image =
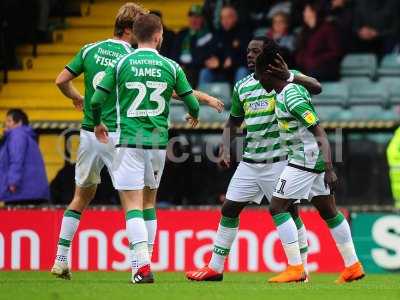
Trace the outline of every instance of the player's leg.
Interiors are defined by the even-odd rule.
[[[308,278],[308,270],[307,266],[308,262],[308,246],[307,231],[302,219],[299,214],[299,203],[295,202],[288,207],[288,211],[291,215],[296,225],[298,236],[298,241],[300,250],[301,260]]]
[[[316,174],[297,169],[289,166],[286,166],[281,174],[272,199],[270,205],[270,211],[277,229],[285,253],[288,260],[288,267],[286,271],[270,279],[269,282],[283,283],[299,281],[306,281],[306,276],[301,257],[296,224],[290,213],[288,212],[289,206],[293,204],[298,199],[308,198]]]
[[[208,265],[195,271],[190,271],[186,273],[186,277],[191,280],[198,281],[223,281],[223,276],[224,266],[226,259],[229,254],[231,247],[237,235],[239,226],[239,216],[244,207],[249,203],[247,202],[239,202],[233,201],[226,199],[221,210],[221,216],[217,231],[216,237],[214,242],[212,256]]]
[[[100,183],[100,174],[103,164],[98,155],[98,147],[96,147],[97,142],[93,133],[82,130],[80,136],[80,143],[75,170],[75,181],[76,185],[74,197],[65,212],[62,221],[60,231],[56,257],[55,262],[51,271],[57,277],[65,279],[71,279],[71,273],[68,266],[68,258],[70,254],[70,248],[74,235],[78,228],[82,212],[84,211],[94,197],[97,189],[97,184]]]
[[[149,187],[145,187],[143,193],[143,215],[148,234],[148,246],[150,258],[151,260],[153,251],[157,230],[157,219],[156,210],[155,206],[156,202],[157,189],[150,189]]]
[[[258,181],[267,199],[272,199],[272,197],[279,179],[284,169],[287,165],[287,160],[268,164],[270,165],[260,166],[259,175]],[[298,239],[301,255],[302,262],[307,274],[307,258],[308,246],[307,238],[306,229],[300,216],[298,212],[298,204],[301,201],[297,201],[294,203],[289,205],[288,210],[292,217],[296,225],[298,234]]]
[[[143,207],[143,211],[145,223],[148,233],[148,244],[150,259],[152,256],[153,250],[156,237],[157,229],[156,202],[157,190],[159,186],[163,172],[164,167],[165,163],[166,154],[166,150],[151,149],[147,151],[148,155],[145,166],[144,181],[145,186],[144,190]]]
[[[150,283],[155,282],[150,267],[150,258],[148,250],[148,235],[143,216],[143,200],[144,178],[145,165],[146,155],[145,150],[132,148],[118,148],[116,152],[116,157],[115,161],[119,163],[113,167],[113,175],[115,188],[119,191],[122,207],[124,208],[126,217],[126,231],[128,239],[132,261],[132,275],[131,279],[132,283]]]
[[[208,265],[198,270],[187,272],[186,277],[191,280],[202,281],[221,281],[223,278],[224,264],[238,231],[239,225],[239,216],[244,207],[250,202],[260,203],[263,195],[263,193],[256,181],[257,173],[250,164],[241,162],[238,167],[230,182],[226,196],[227,199],[224,203],[221,210],[221,216],[214,245],[211,259]]]
[[[313,186],[311,194],[312,198],[311,202],[319,212],[320,216],[324,219],[330,229],[331,234],[342,257],[345,265],[345,269],[336,282],[341,283],[349,282],[363,278],[365,274],[357,256],[351,234],[350,227],[346,219],[341,212],[338,211],[336,205],[334,195],[330,195],[329,187],[328,190],[324,184],[323,174],[320,174]]]

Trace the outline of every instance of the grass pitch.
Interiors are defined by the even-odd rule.
[[[224,299],[228,300],[235,299],[248,300],[265,299],[278,300],[282,299],[299,300],[326,299],[344,300],[348,299],[355,300],[370,300],[400,299],[400,274],[382,275],[369,275],[361,281],[339,286],[332,283],[338,274],[313,274],[310,283],[276,284],[267,284],[266,280],[272,275],[263,273],[226,273],[223,282],[191,282],[186,280],[183,273],[156,273],[156,283],[151,285],[137,285],[129,284],[130,273],[120,272],[74,272],[72,281],[58,279],[45,272],[0,272],[0,299],[14,300],[25,299],[32,300],[36,299],[45,300],[67,300],[85,299],[102,300],[127,299],[131,300],[168,299]]]

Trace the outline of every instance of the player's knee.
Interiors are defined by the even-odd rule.
[[[298,207],[299,206],[295,204],[291,204],[290,206],[289,204],[288,211],[291,215],[293,219],[297,219],[299,216]]]
[[[269,210],[272,216],[285,212],[284,206],[278,201],[276,201],[272,200],[270,206],[269,205]]]
[[[240,214],[245,205],[244,203],[240,203],[229,200],[226,200],[223,205],[221,210],[221,214],[225,217],[232,218],[237,218]]]

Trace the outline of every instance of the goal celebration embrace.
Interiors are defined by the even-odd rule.
[[[126,232],[128,237],[132,264],[132,283],[154,283],[154,276],[151,270],[151,259],[157,232],[156,194],[163,172],[168,141],[168,125],[169,101],[174,94],[184,102],[188,111],[187,120],[193,128],[198,124],[199,104],[195,93],[178,63],[158,53],[163,41],[163,28],[160,18],[134,3],[124,4],[118,13],[113,38],[84,46],[56,80],[61,91],[79,107],[83,107],[84,117],[76,168],[76,190],[74,198],[65,212],[61,228],[57,256],[51,272],[59,278],[72,279],[68,263],[69,248],[83,212],[95,194],[102,166],[107,165],[115,189],[119,191],[122,206],[126,215]],[[232,98],[232,108],[221,139],[220,160],[222,165],[230,166],[230,143],[244,121],[247,128],[246,145],[243,158],[231,180],[221,212],[221,218],[210,263],[202,269],[185,273],[187,278],[196,281],[221,281],[226,258],[238,231],[241,211],[250,203],[260,203],[264,195],[270,202],[270,212],[274,220],[288,263],[287,271],[267,280],[272,283],[307,282],[311,279],[307,268],[307,230],[297,210],[301,199],[308,199],[314,205],[329,227],[346,267],[336,282],[343,283],[363,278],[365,274],[356,254],[347,220],[336,208],[334,194],[337,179],[333,167],[329,143],[311,101],[310,93],[320,93],[321,87],[318,81],[295,70],[289,71],[274,41],[265,37],[254,37],[247,46],[248,69],[254,72],[236,83]],[[82,73],[85,75],[85,97],[80,96],[71,81]],[[200,93],[199,98],[207,99],[209,105],[218,108],[219,100]],[[99,59],[101,53],[105,59]]]

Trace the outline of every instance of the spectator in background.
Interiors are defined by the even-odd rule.
[[[303,18],[304,24],[297,41],[297,51],[295,59],[298,67],[308,75],[315,77],[321,81],[333,81],[338,79],[339,75],[339,67],[342,54],[341,40],[337,29],[333,22],[326,20],[323,5],[321,1],[313,1],[312,3],[305,6],[303,13]]]
[[[359,52],[374,52],[378,54],[384,54],[392,51],[396,43],[400,27],[399,13],[400,9],[400,2],[397,0],[369,0],[367,1],[355,0],[354,21],[354,29],[358,38],[357,44],[355,50]]]
[[[49,197],[49,188],[43,160],[36,138],[36,134],[30,126],[27,115],[21,109],[12,109],[7,112],[5,123],[5,133],[0,145],[0,200],[9,204],[16,203],[35,203],[48,201]]]
[[[288,15],[292,14],[291,13],[292,5],[292,1],[286,0],[275,0],[271,6],[271,7],[268,13],[268,18],[271,19],[272,19],[274,15],[279,12],[282,12]]]
[[[205,23],[205,20],[203,14],[203,7],[200,5],[192,5],[188,13],[188,19],[189,27],[182,29],[177,35],[177,36],[172,57],[182,66],[185,71],[192,86],[197,86],[198,74],[204,63],[213,35]]]
[[[162,18],[162,14],[160,11],[154,10],[156,11],[152,11],[149,13],[156,15],[162,20],[163,26],[163,40],[162,45],[160,50],[160,54],[167,57],[172,57],[173,53],[173,49],[176,35],[175,36],[175,32],[169,29],[164,24]]]
[[[237,81],[249,74],[246,65],[246,48],[250,38],[250,34],[246,26],[239,26],[237,12],[233,6],[225,6],[221,11],[221,29],[216,32],[212,41],[211,47],[209,51],[209,56],[205,61],[205,67],[200,71],[199,80],[199,85],[217,81]]]
[[[341,44],[346,53],[352,46],[353,36],[352,31],[353,15],[353,11],[352,2],[348,0],[330,0],[329,7],[329,14],[328,19],[333,22],[334,22],[338,29],[341,40]]]
[[[235,8],[240,18],[241,23],[244,25],[248,18],[250,6],[253,1],[260,1],[258,0],[253,0],[249,3],[248,1],[238,0],[204,0],[204,15],[206,18],[207,24],[212,28],[216,30],[221,29],[221,21],[220,17],[222,9],[226,6],[231,6]],[[261,0],[264,1],[266,0]]]
[[[272,24],[271,29],[267,31],[267,37],[273,40],[278,44],[281,49],[281,53],[285,61],[291,66],[293,61],[292,54],[294,51],[295,38],[293,34],[289,32],[290,27],[289,16],[286,12],[277,12],[272,18]]]

